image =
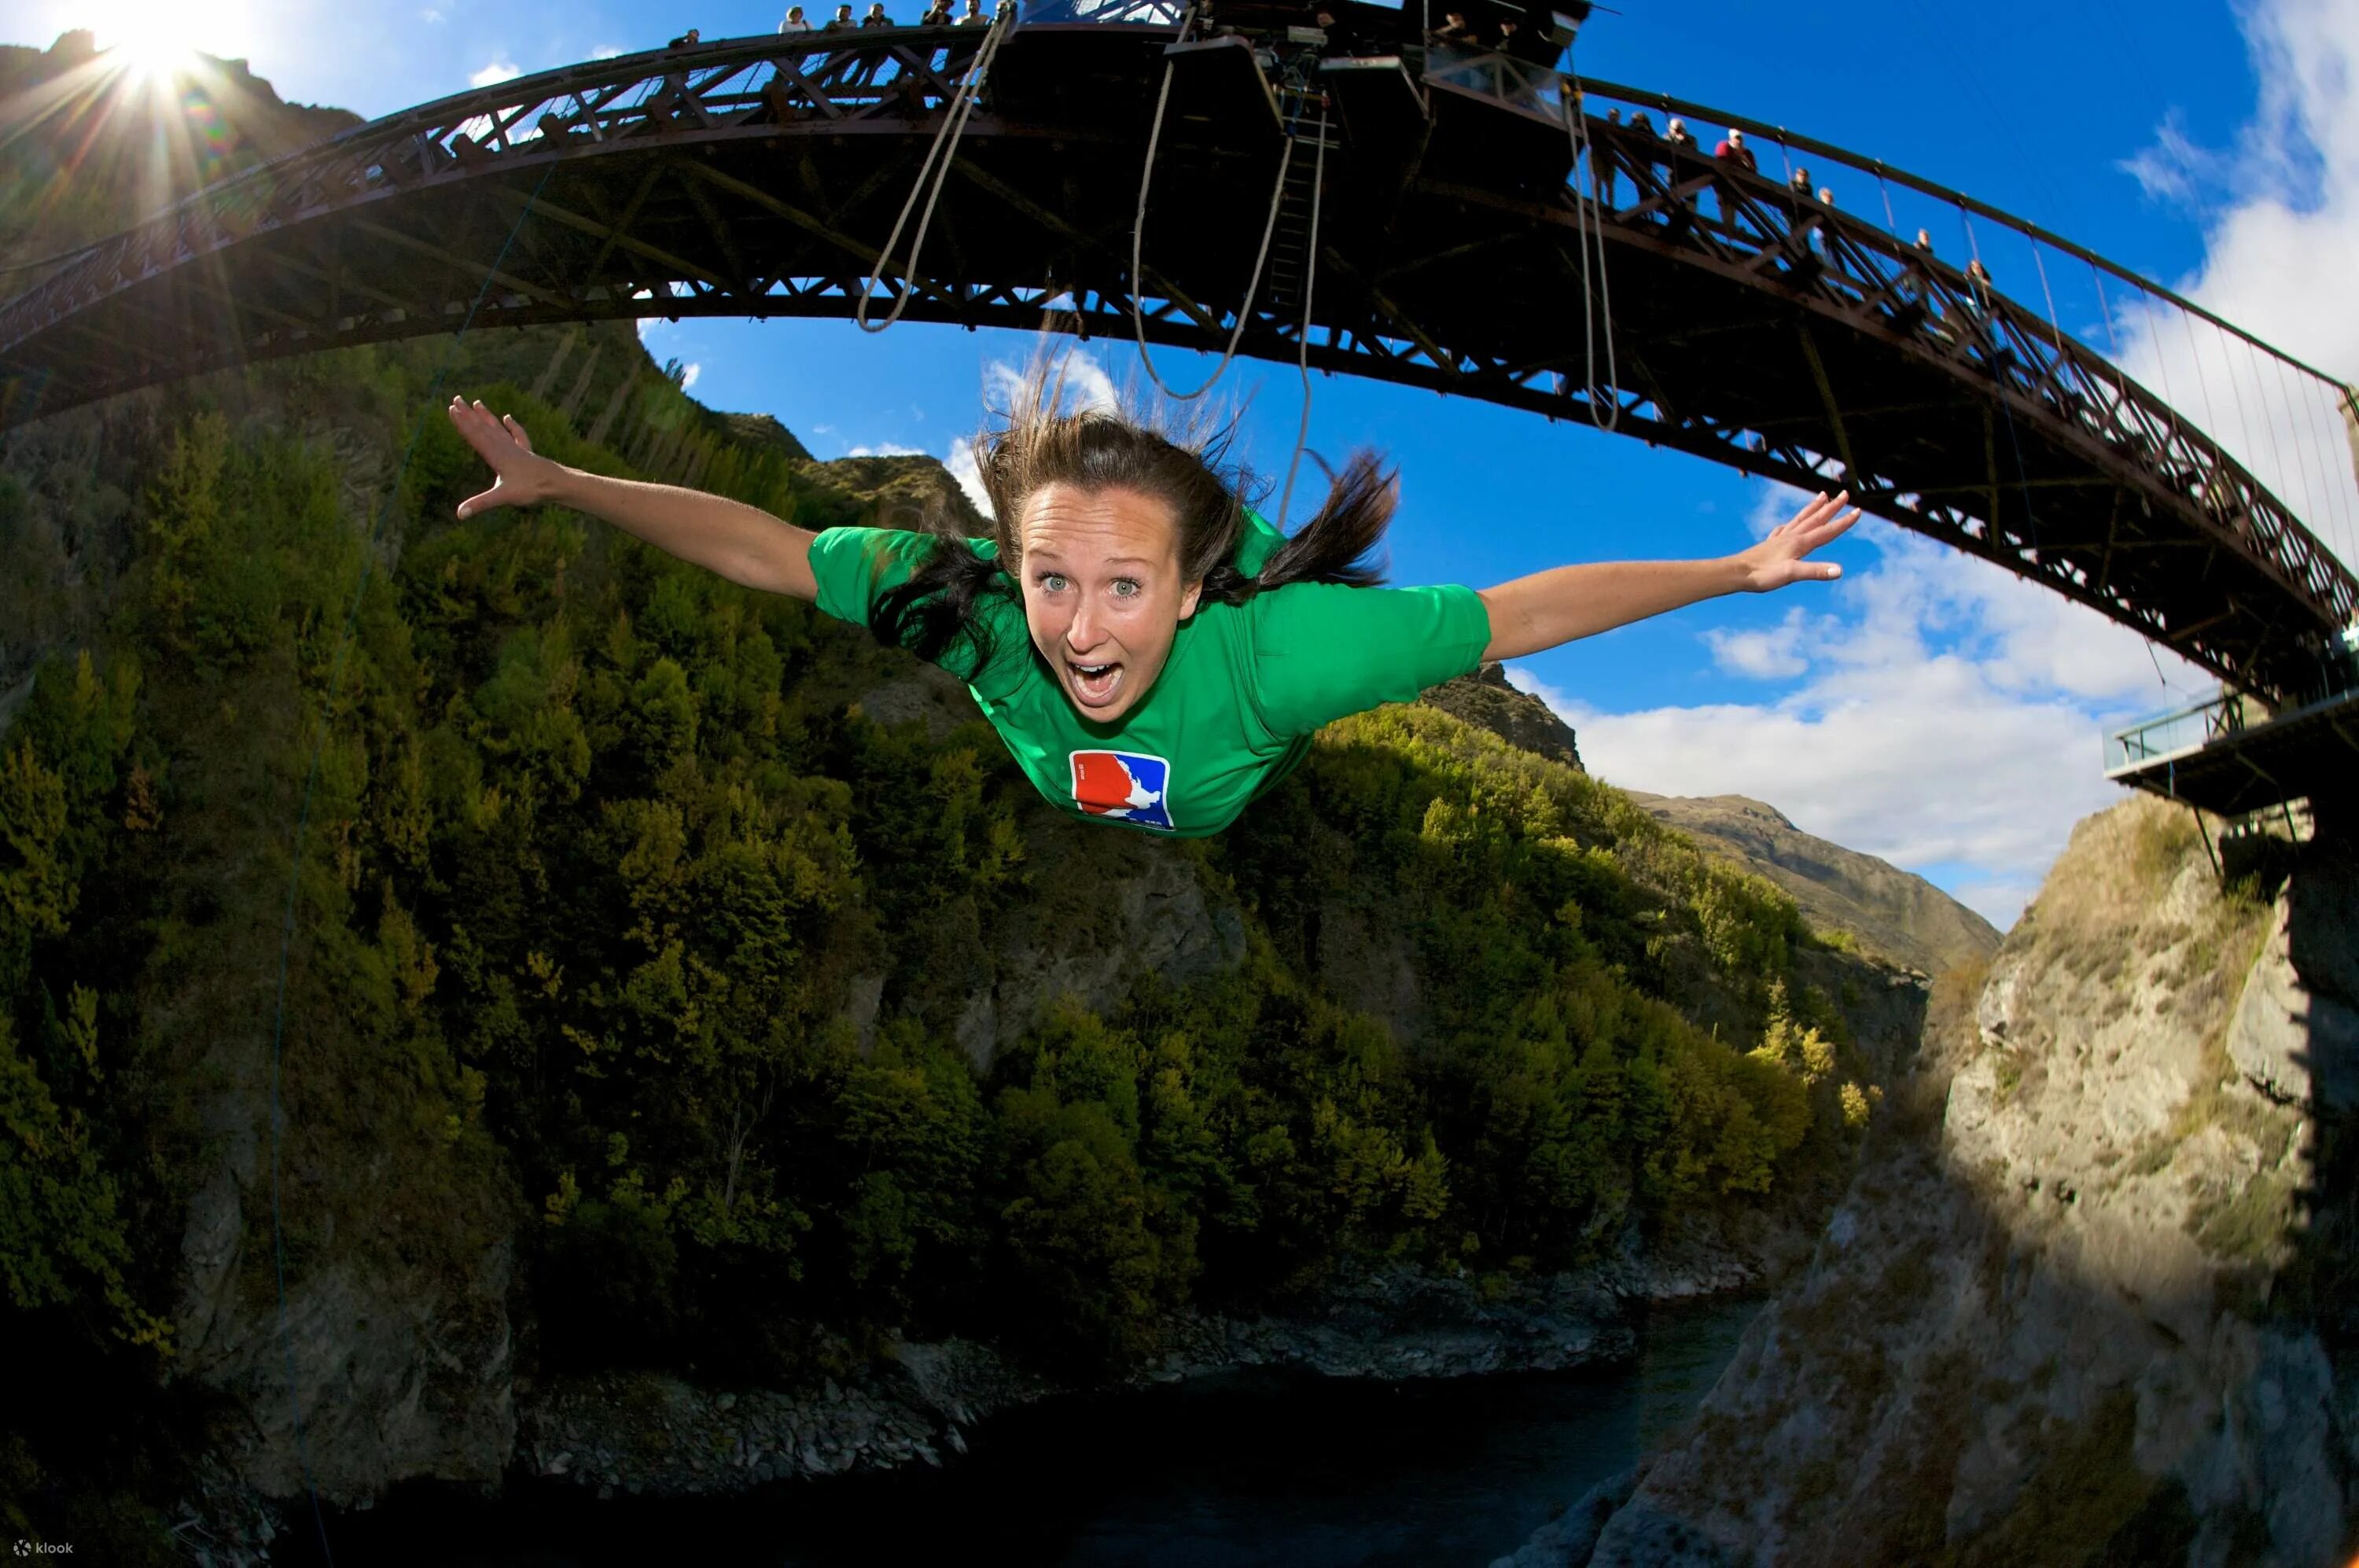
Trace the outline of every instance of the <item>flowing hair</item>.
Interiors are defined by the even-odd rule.
[[[1312,454],[1331,483],[1326,501],[1300,529],[1284,540],[1251,576],[1238,571],[1234,561],[1248,506],[1268,488],[1248,468],[1229,460],[1237,416],[1181,415],[1133,396],[1107,403],[1073,397],[1071,354],[1041,354],[1025,375],[1006,386],[1004,404],[986,408],[986,426],[973,444],[980,479],[990,503],[996,560],[976,553],[947,508],[934,508],[922,520],[939,545],[908,580],[876,598],[867,621],[876,639],[938,663],[950,653],[969,671],[980,671],[995,655],[984,606],[994,599],[1022,605],[1013,570],[1020,556],[1017,527],[1032,494],[1060,482],[1091,492],[1121,487],[1163,501],[1176,520],[1182,581],[1202,580],[1201,601],[1241,604],[1257,593],[1304,582],[1369,587],[1384,582],[1383,567],[1365,559],[1380,541],[1397,505],[1397,475],[1373,449],[1356,450],[1338,473]]]

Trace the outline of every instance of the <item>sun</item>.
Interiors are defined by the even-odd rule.
[[[163,79],[190,65],[199,49],[221,55],[230,50],[242,33],[243,7],[215,0],[100,0],[91,23],[100,47],[113,53],[131,73],[145,80]]]

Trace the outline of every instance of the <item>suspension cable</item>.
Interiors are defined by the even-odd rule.
[[[1211,375],[1197,388],[1177,393],[1163,381],[1153,364],[1145,335],[1141,304],[1143,234],[1152,177],[1176,62],[1169,55],[1150,131],[1135,216],[1128,294],[1135,335],[1142,365],[1158,391],[1175,401],[1191,401],[1208,392],[1225,372],[1236,354],[1266,263],[1294,148],[1293,137],[1286,136],[1261,239],[1248,283],[1225,349]],[[1193,4],[1182,17],[1178,41],[1185,41],[1197,12]]]
[[[916,291],[919,261],[928,231],[966,125],[993,57],[1012,26],[1013,10],[995,16],[969,65],[967,74],[953,93],[943,120],[872,272],[864,283],[855,311],[855,323],[864,332],[879,333],[897,322]],[[925,194],[924,207],[911,246],[908,267],[889,314],[881,322],[872,325],[866,316],[876,289],[921,192]]]

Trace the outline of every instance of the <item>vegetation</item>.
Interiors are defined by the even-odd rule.
[[[516,1234],[541,1366],[718,1365],[734,1377],[789,1376],[889,1334],[982,1333],[1057,1367],[1093,1371],[1149,1356],[1172,1308],[1268,1301],[1370,1262],[1505,1274],[1569,1265],[1663,1222],[1767,1201],[1839,1167],[1873,1103],[1834,1006],[1791,973],[1810,933],[1774,887],[1716,866],[1608,788],[1426,709],[1387,709],[1332,726],[1302,772],[1221,841],[1147,844],[1241,918],[1243,961],[1182,986],[1146,974],[1097,1012],[1067,997],[981,1073],[959,1045],[959,1019],[1016,928],[1104,931],[1103,882],[1139,844],[1048,811],[979,721],[940,739],[869,722],[855,699],[909,666],[797,602],[749,593],[561,511],[451,519],[477,467],[433,408],[435,344],[327,355],[87,422],[120,512],[82,515],[91,487],[59,471],[20,471],[0,502],[0,561],[32,561],[31,536],[119,533],[118,577],[40,671],[0,740],[0,1276],[16,1343],[71,1342],[153,1380],[174,1353],[170,1306],[190,1195],[219,1164],[225,1125],[264,1136],[271,1073],[285,1103],[281,1233],[290,1279],[340,1257],[459,1282]],[[862,515],[789,445],[708,417],[642,359],[560,407],[528,393],[550,338],[516,334],[467,345],[463,385],[520,415],[560,461],[639,474],[624,450],[698,465],[706,485],[821,525]],[[1416,1028],[1323,989],[1320,922],[1345,909],[1408,957],[1419,989]],[[267,1207],[251,1186],[234,1295],[258,1318],[276,1290]],[[627,412],[606,444],[575,428],[610,404]]]

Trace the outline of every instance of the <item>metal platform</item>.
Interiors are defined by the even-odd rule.
[[[2359,798],[2359,689],[2344,691],[2281,713],[2268,714],[2256,700],[2231,693],[2150,719],[2107,737],[2104,771],[2110,779],[2231,818],[2298,801]]]

